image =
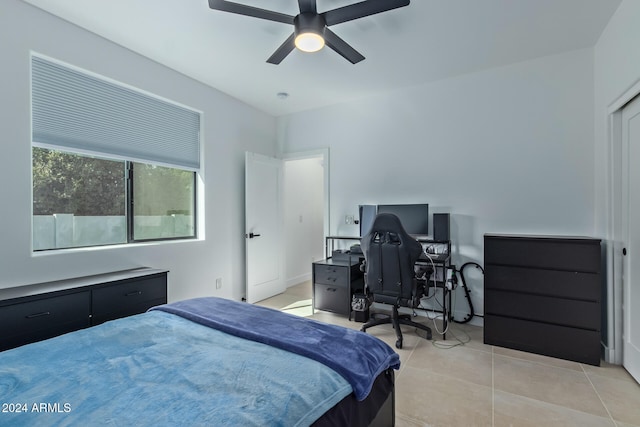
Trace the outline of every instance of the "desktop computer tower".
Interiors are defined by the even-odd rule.
[[[436,241],[450,241],[450,213],[433,213],[433,239]]]
[[[370,231],[374,221],[377,214],[377,205],[359,205],[360,236],[362,237],[366,235]]]

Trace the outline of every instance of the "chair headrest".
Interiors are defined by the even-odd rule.
[[[396,215],[389,213],[380,213],[375,218],[368,234],[362,238],[361,245],[366,258],[371,244],[376,240],[383,235],[388,236],[386,237],[392,236],[393,240],[396,240],[402,244],[402,246],[407,246],[412,253],[417,251],[418,255],[422,252],[422,246],[412,237],[406,232],[400,220]]]
[[[370,231],[379,232],[391,232],[401,234],[407,234],[403,227],[401,222],[397,216],[393,214],[389,213],[379,213],[375,218]]]

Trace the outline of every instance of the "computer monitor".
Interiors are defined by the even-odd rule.
[[[400,220],[406,232],[413,235],[428,235],[429,215],[428,204],[400,204],[396,205],[377,205],[377,213],[391,213],[396,215]]]

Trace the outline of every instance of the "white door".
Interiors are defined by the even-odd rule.
[[[637,98],[625,107],[622,112],[623,130],[622,134],[623,174],[623,219],[624,235],[626,239],[626,255],[624,259],[623,272],[623,366],[640,383],[640,98]]]
[[[281,206],[282,180],[282,164],[281,160],[253,153],[246,152],[245,157],[245,240],[246,262],[246,302],[253,303],[273,296],[285,291],[285,281],[283,275],[283,234]]]

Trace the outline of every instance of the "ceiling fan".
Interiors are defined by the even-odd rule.
[[[367,0],[320,13],[317,12],[316,0],[298,0],[300,13],[294,16],[224,0],[208,0],[211,9],[294,25],[294,31],[266,62],[273,64],[279,64],[295,47],[306,52],[314,52],[320,50],[325,44],[353,64],[358,63],[366,58],[328,28],[330,26],[391,10],[409,5],[410,0]]]

